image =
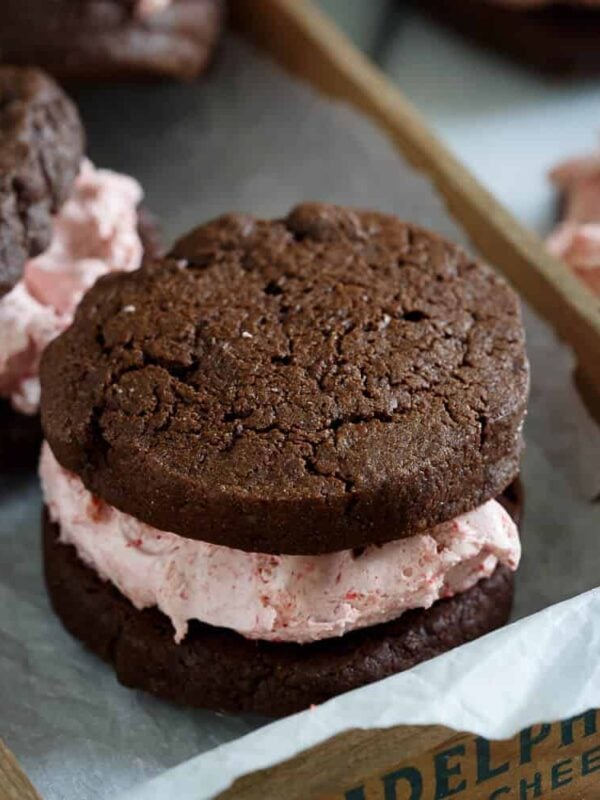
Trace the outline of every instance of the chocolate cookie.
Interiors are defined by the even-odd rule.
[[[28,258],[39,254],[48,246],[52,233],[52,218],[69,195],[78,172],[83,152],[84,136],[79,117],[74,105],[54,82],[37,70],[0,66],[0,241],[0,297],[11,289],[20,278],[24,264]]]
[[[342,637],[306,645],[249,641],[235,632],[192,622],[187,638],[179,645],[173,641],[173,629],[167,617],[155,608],[139,611],[109,583],[103,581],[77,557],[75,548],[57,542],[58,529],[44,514],[44,560],[47,585],[52,604],[67,630],[113,666],[120,681],[128,687],[143,689],[176,703],[233,712],[247,711],[272,716],[294,713],[338,694],[402,671],[506,624],[512,604],[513,575],[506,567],[498,567],[493,575],[462,594],[435,603],[430,609],[405,612],[398,620],[350,633]]]
[[[450,27],[470,37],[481,44],[517,59],[534,68],[561,76],[600,74],[600,8],[568,3],[528,9],[510,7],[488,0],[420,0],[418,8],[427,10]]]
[[[42,437],[40,415],[25,415],[14,410],[8,400],[0,397],[0,473],[13,472],[34,469],[38,458]]]
[[[3,60],[14,63],[39,65],[61,79],[79,80],[125,79],[143,77],[167,77],[191,80],[205,69],[214,51],[223,23],[223,0],[75,0],[4,0],[1,11],[0,50]]]
[[[230,215],[198,228],[176,245],[170,257],[133,274],[103,277],[85,297],[72,327],[50,345],[42,361],[42,417],[45,434],[58,460],[108,503],[162,530],[247,551],[312,555],[410,536],[472,509],[502,492],[517,474],[529,377],[518,302],[514,293],[494,271],[436,235],[385,215],[307,203],[277,222]]]

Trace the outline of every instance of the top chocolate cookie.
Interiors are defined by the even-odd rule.
[[[489,268],[436,235],[386,215],[308,203],[294,209],[285,220],[267,221],[231,214],[200,227],[179,241],[169,257],[135,273],[105,277],[85,296],[73,326],[48,347],[42,363],[42,418],[46,436],[58,460],[107,502],[163,530],[249,551],[295,554],[316,554],[409,536],[466,511],[499,494],[517,474],[528,385],[528,370],[518,301],[512,290]]]
[[[84,145],[84,134],[75,106],[54,82],[37,70],[0,66],[0,296],[8,292],[19,279],[27,259],[40,253],[49,245],[52,234],[52,218],[69,195],[80,166]]]

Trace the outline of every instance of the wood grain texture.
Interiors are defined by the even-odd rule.
[[[29,781],[19,765],[16,759],[1,738],[0,740],[0,800],[41,800],[40,796]]]
[[[442,727],[395,727],[387,730],[349,731],[272,768],[242,777],[229,789],[218,797],[222,800],[255,800],[266,798],[285,798],[289,800],[384,800],[413,797],[422,800],[454,796],[468,800],[489,800],[493,797],[551,797],[555,800],[596,800],[600,795],[600,746],[599,711],[592,709],[561,722],[534,725],[505,740],[488,741],[472,734],[458,733]]]
[[[297,77],[304,79],[327,95],[346,101],[373,119],[388,135],[403,154],[413,165],[429,174],[452,212],[461,223],[480,252],[505,274],[526,300],[555,327],[557,331],[575,350],[580,368],[587,376],[589,384],[600,394],[600,300],[587,291],[566,265],[550,256],[537,236],[526,229],[487,192],[462,164],[431,133],[417,111],[396,87],[364,56],[350,42],[327,17],[306,0],[237,0],[231,6],[233,25]]]
[[[300,754],[295,757],[272,768],[255,772],[238,779],[231,788],[218,796],[218,800],[264,800],[268,798],[285,798],[289,800],[308,800],[312,798],[324,798],[339,791],[342,786],[348,786],[369,776],[384,771],[397,761],[400,753],[403,760],[416,758],[445,743],[451,743],[458,735],[446,728],[437,726],[415,727],[409,725],[387,729],[350,730]]]

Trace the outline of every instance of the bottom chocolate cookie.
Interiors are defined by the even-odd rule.
[[[437,602],[429,609],[410,610],[394,621],[350,633],[345,636],[304,645],[251,641],[232,631],[191,621],[185,641],[176,645],[170,620],[156,608],[139,611],[111,584],[103,581],[79,559],[73,546],[58,543],[59,529],[43,512],[44,561],[47,587],[53,607],[68,631],[115,668],[118,679],[126,686],[145,690],[176,703],[230,712],[251,712],[271,716],[286,715],[324,701],[336,695],[400,672],[496,629],[508,621],[512,603],[513,575],[506,567],[499,566],[492,576],[460,595]]]
[[[0,470],[4,473],[19,472],[35,468],[38,459],[42,436],[41,424],[39,415],[24,415],[14,410],[8,400],[0,397]]]

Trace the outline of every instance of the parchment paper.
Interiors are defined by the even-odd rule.
[[[461,732],[469,732],[494,740],[509,738],[529,725],[568,718],[600,705],[600,625],[590,626],[588,621],[600,618],[600,590],[594,590],[545,610],[406,672],[335,698],[321,706],[264,727],[259,731],[204,754],[127,793],[120,800],[207,800],[227,788],[238,776],[276,764],[345,730],[353,728],[385,728],[400,724],[423,725],[439,724]]]
[[[143,86],[88,89],[77,94],[89,133],[89,152],[97,164],[123,170],[138,177],[146,187],[148,205],[162,218],[167,239],[210,217],[231,209],[278,216],[299,200],[320,199],[385,210],[429,226],[454,239],[464,239],[427,182],[404,164],[382,133],[350,109],[322,99],[309,88],[295,82],[240,41],[229,38],[208,81],[192,86]],[[42,583],[38,540],[40,496],[34,479],[21,483],[4,479],[0,487],[0,731],[46,800],[115,798],[119,792],[197,754],[257,728],[264,720],[182,710],[118,686],[110,669],[82,649],[62,629],[49,610]],[[600,583],[599,507],[589,499],[600,491],[600,437],[570,384],[571,360],[568,349],[558,344],[547,327],[528,313],[529,351],[533,366],[533,385],[524,468],[528,509],[523,534],[525,549],[515,613],[519,617]]]

